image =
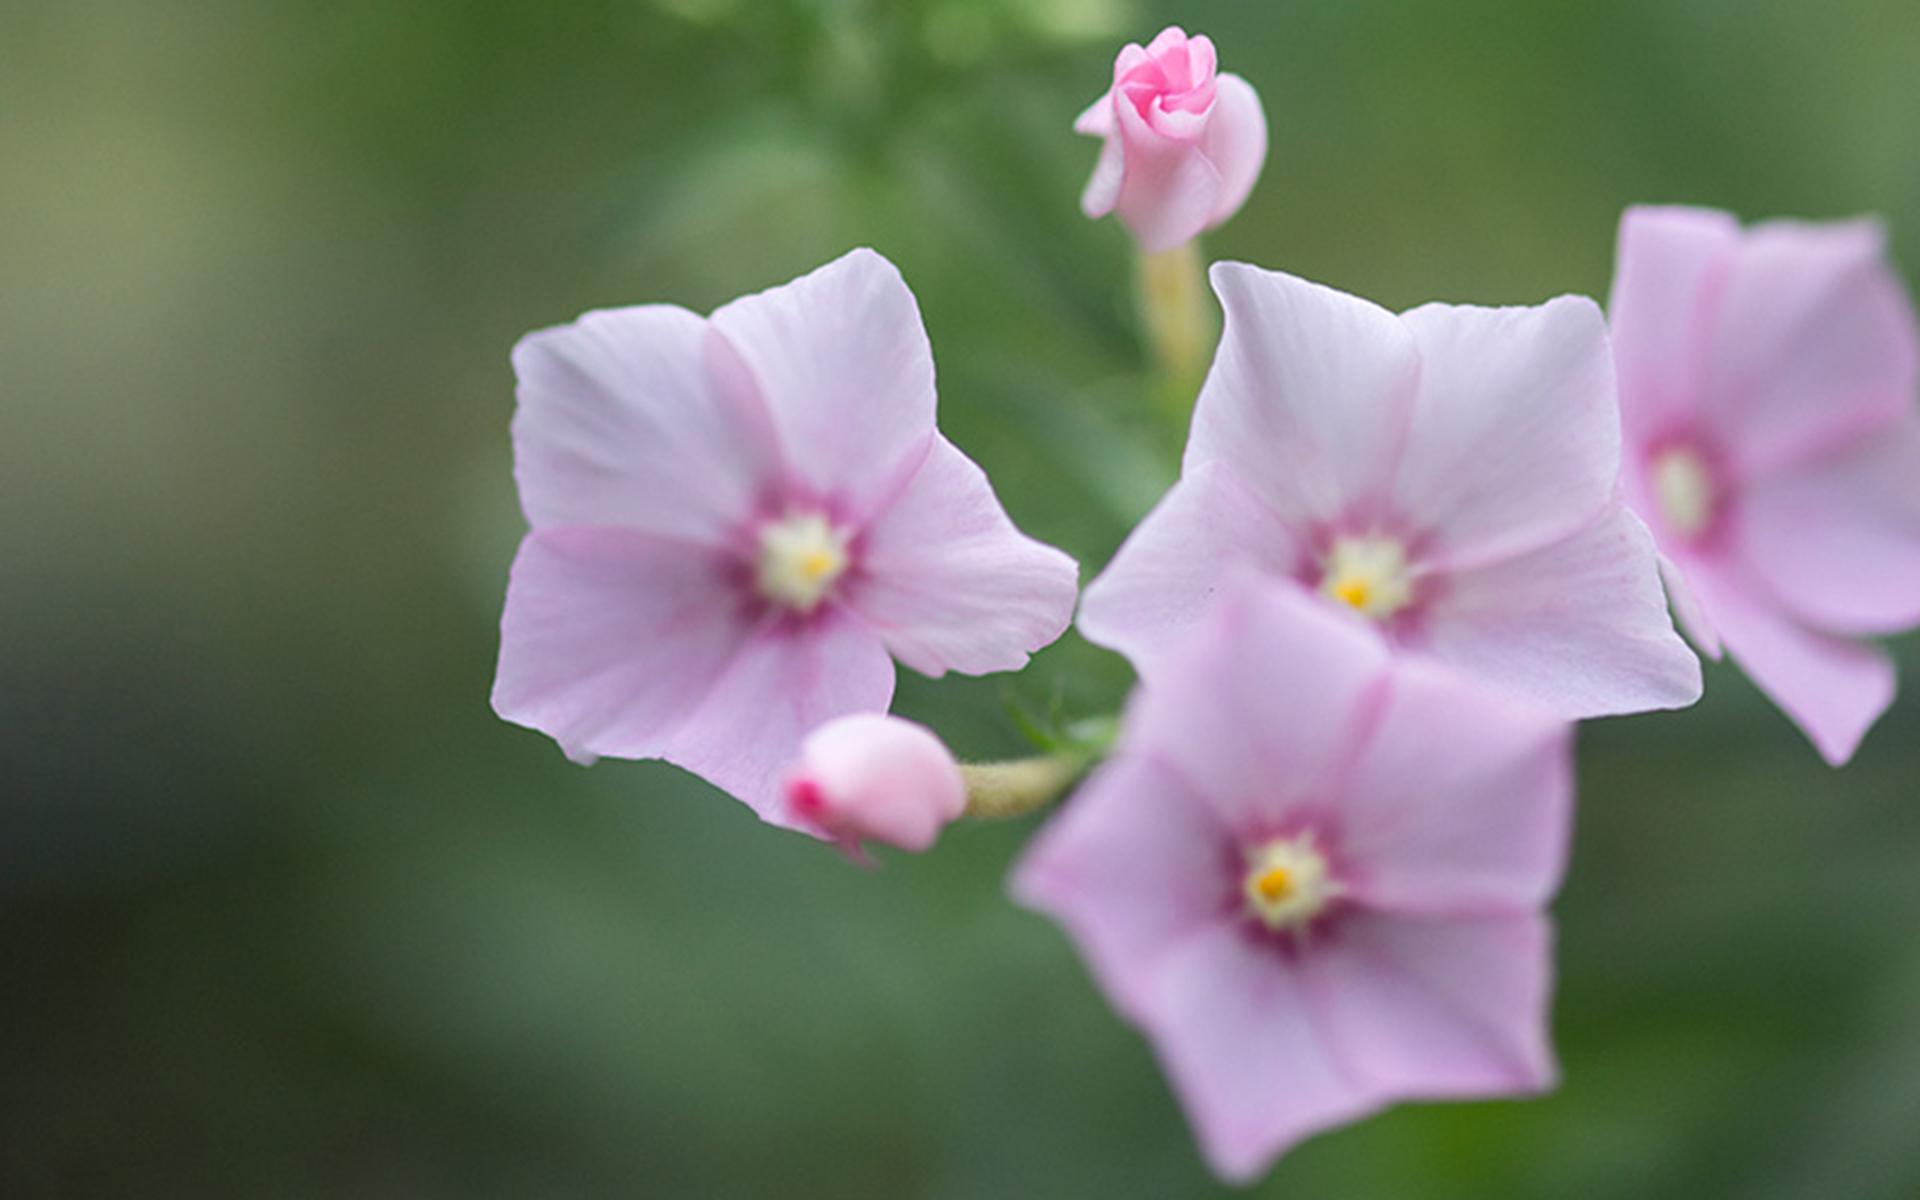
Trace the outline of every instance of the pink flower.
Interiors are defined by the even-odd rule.
[[[551,734],[571,756],[665,757],[733,793],[770,821],[787,824],[779,783],[806,732],[841,714],[885,711],[895,682],[891,655],[924,674],[1013,670],[1064,629],[1076,594],[1075,563],[1014,529],[979,468],[935,430],[934,365],[913,297],[892,265],[872,251],[858,250],[790,284],[731,302],[707,318],[665,304],[601,311],[524,338],[514,351],[520,405],[513,425],[517,479],[530,530],[515,561],[505,607],[493,706],[505,718]]]
[[[1625,477],[1629,501],[1646,518],[1664,555],[1675,608],[1695,642],[1717,659],[1723,643],[1754,681],[1803,729],[1829,763],[1844,764],[1895,693],[1893,666],[1882,650],[1851,639],[1920,625],[1920,417],[1914,406],[1919,339],[1913,308],[1886,261],[1883,230],[1873,221],[1762,224],[1746,232],[1726,213],[1686,208],[1634,208],[1622,220],[1611,307],[1626,443]]]
[[[862,841],[877,841],[918,853],[931,847],[942,828],[960,816],[966,808],[966,787],[958,763],[937,736],[921,725],[887,715],[864,713],[835,719],[807,735],[801,746],[800,760],[784,781],[790,823],[814,831],[858,855]]]
[[[1480,1097],[1545,1091],[1557,1078],[1547,1019],[1551,987],[1551,927],[1541,910],[1559,885],[1568,840],[1572,789],[1567,726],[1430,664],[1390,656],[1369,631],[1273,581],[1237,572],[1200,627],[1143,686],[1128,711],[1117,753],[1038,837],[1013,876],[1015,898],[1057,919],[1073,937],[1110,1003],[1149,1037],[1215,1172],[1244,1182],[1303,1137],[1404,1100]]]
[[[1211,274],[1227,316],[1220,348],[1197,404],[1180,480],[1086,592],[1079,625],[1088,639],[1126,653],[1145,672],[1172,636],[1198,619],[1228,564],[1247,560],[1375,623],[1397,649],[1432,657],[1571,718],[1687,705],[1701,693],[1699,662],[1675,633],[1662,596],[1652,539],[1618,496],[1619,427],[1610,351],[1600,310],[1585,298],[1563,297],[1533,308],[1419,307],[1399,317],[1357,298],[1278,273],[1223,262]]]
[[[1182,30],[1169,26],[1145,48],[1129,43],[1116,58],[1112,88],[1075,120],[1076,132],[1105,139],[1100,158],[1082,197],[1083,212],[1096,219],[1116,210],[1143,250],[1153,253],[1177,247],[1230,218],[1243,204],[1258,177],[1266,155],[1267,129],[1257,92],[1239,75],[1216,73],[1215,49],[1207,36],[1188,37]]]

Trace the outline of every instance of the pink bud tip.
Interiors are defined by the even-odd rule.
[[[787,797],[790,808],[794,815],[814,824],[822,823],[827,811],[825,797],[818,783],[809,778],[797,777],[787,783]]]
[[[791,769],[784,788],[788,809],[794,821],[848,847],[873,840],[916,852],[931,847],[943,827],[964,812],[966,791],[956,760],[935,734],[919,724],[880,714],[860,714],[834,720],[814,730],[803,742],[799,762]]]
[[[1115,211],[1146,253],[1174,249],[1232,216],[1245,201],[1261,171],[1267,150],[1266,120],[1258,96],[1244,78],[1217,72],[1215,47],[1209,39],[1170,26],[1145,47],[1130,43],[1116,57],[1111,88],[1075,121],[1076,131],[1104,139],[1102,154],[1082,197],[1083,212],[1094,219]]]

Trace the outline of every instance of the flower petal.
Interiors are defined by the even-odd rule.
[[[1084,214],[1090,218],[1098,219],[1112,212],[1118,202],[1125,171],[1125,157],[1121,141],[1117,138],[1110,138],[1103,143],[1095,168],[1082,193],[1081,206]]]
[[[1717,629],[1696,595],[1685,571],[1675,560],[1662,553],[1659,559],[1660,574],[1667,593],[1671,610],[1678,626],[1704,656],[1715,661],[1722,659],[1724,651]]]
[[[1523,555],[1446,575],[1426,615],[1421,645],[1434,657],[1568,718],[1580,718],[1680,707],[1696,702],[1703,688],[1698,660],[1675,631],[1662,593],[1651,534],[1637,517],[1618,504],[1580,531]]]
[[[1227,571],[1236,562],[1249,562],[1280,576],[1294,576],[1305,554],[1292,533],[1222,461],[1192,467],[1133,531],[1106,569],[1086,588],[1078,623],[1086,639],[1125,654],[1143,674],[1151,670],[1147,663],[1164,652],[1201,619]]]
[[[730,394],[715,385],[708,366],[709,323],[683,308],[657,305],[590,312],[571,324],[530,333],[513,350],[519,404],[513,422],[517,482],[527,519],[536,528],[576,525],[624,526],[676,537],[720,541],[748,517],[762,483],[778,475],[778,458],[765,412],[753,397]]]
[[[1225,326],[1215,361],[1199,397],[1184,462],[1186,471],[1209,461],[1225,461],[1292,527],[1299,531],[1343,517],[1371,517],[1370,506],[1383,499],[1406,433],[1420,371],[1419,356],[1412,336],[1398,317],[1367,301],[1287,275],[1236,263],[1214,264],[1211,283],[1225,308]]]
[[[1884,232],[1876,221],[1864,220],[1823,224],[1772,222],[1750,229],[1727,277],[1710,354],[1704,399],[1707,414],[1739,471],[1749,477],[1786,463],[1808,459],[1892,422],[1911,409],[1920,347],[1912,305],[1886,261]]]
[[[1354,898],[1369,908],[1437,916],[1474,916],[1538,910],[1559,886],[1571,831],[1573,784],[1570,728],[1546,712],[1492,695],[1448,670],[1404,659],[1393,673],[1383,711],[1359,754],[1338,809],[1341,859],[1351,869]]]
[[[1071,621],[1077,590],[1077,566],[1070,557],[1021,533],[1010,521],[980,467],[943,437],[936,436],[934,447],[900,497],[876,517],[859,549],[861,572],[851,589],[850,601],[880,633],[895,656],[917,671],[936,677],[949,669],[971,674],[1020,669],[1030,653],[1056,640]]]
[[[1263,108],[1255,89],[1237,74],[1224,74],[1217,77],[1217,94],[1207,127],[1199,144],[1221,177],[1221,190],[1208,222],[1209,229],[1231,218],[1243,205],[1261,174],[1268,148],[1268,132]]]
[[[1217,50],[1209,36],[1202,34],[1192,35],[1186,45],[1186,82],[1188,86],[1197,86],[1215,77],[1217,66]]]
[[[957,761],[936,734],[921,725],[875,711],[838,718],[808,732],[802,744],[800,760],[785,778],[785,813],[798,825],[817,829],[857,855],[863,841],[877,841],[917,853],[930,848],[943,828],[964,813],[968,790]]]
[[[752,631],[755,618],[740,605],[727,573],[734,567],[720,552],[627,530],[575,527],[534,531],[524,539],[513,567],[505,605],[493,705],[501,717],[554,736],[570,756],[601,755],[640,759],[664,754],[679,726],[699,704]]]
[[[1845,634],[1892,633],[1920,624],[1920,420],[1908,418],[1883,433],[1847,449],[1752,481],[1741,497],[1736,532],[1738,551],[1793,614],[1826,631]]]
[[[1551,925],[1542,915],[1526,913],[1471,920],[1418,919],[1358,911],[1344,918],[1323,950],[1303,960],[1330,1038],[1346,1070],[1363,1081],[1366,1093],[1378,1102],[1405,1099],[1447,1099],[1536,1093],[1552,1088],[1559,1074],[1550,1041],[1549,1012],[1553,982]]]
[[[886,500],[927,453],[934,432],[936,403],[933,359],[915,299],[893,264],[870,249],[858,249],[790,283],[733,301],[716,311],[710,319],[737,355],[771,415],[794,484],[822,500],[838,500],[849,517],[859,517]]]
[[[1103,990],[1121,1012],[1139,1020],[1156,981],[1156,965],[1187,938],[1219,921],[1231,840],[1181,776],[1141,756],[1115,758],[1098,770],[1035,838],[1010,877],[1013,897],[1026,907],[1046,913],[1069,931]]]
[[[799,755],[805,734],[835,718],[859,712],[886,712],[892,696],[895,669],[878,635],[852,613],[828,607],[804,622],[776,622],[760,626],[715,679],[700,707],[690,712],[660,756],[707,779],[753,808],[765,821],[785,827],[800,827],[784,802],[780,785],[787,769]]]
[[[1146,253],[1157,253],[1186,244],[1206,228],[1223,192],[1223,181],[1217,169],[1192,141],[1165,136],[1130,103],[1116,104],[1120,140],[1124,143],[1124,175],[1116,206],[1120,218]]]
[[[1755,683],[1802,730],[1829,764],[1840,767],[1850,760],[1866,732],[1890,705],[1896,688],[1892,659],[1879,648],[1812,631],[1751,595],[1721,573],[1696,571],[1690,579],[1717,627],[1729,653]]]
[[[1223,1179],[1248,1182],[1288,1148],[1316,1132],[1341,1124],[1380,1107],[1346,1072],[1321,1031],[1327,1015],[1318,1013],[1301,971],[1269,946],[1257,943],[1232,927],[1222,926],[1193,937],[1159,965],[1157,987],[1145,1025],[1210,1165]]]
[[[1242,567],[1229,575],[1205,621],[1139,690],[1128,712],[1123,746],[1128,752],[1151,755],[1184,776],[1228,828],[1245,838],[1267,835],[1306,809],[1322,804],[1351,762],[1382,691],[1387,652],[1384,643],[1357,619],[1335,611],[1297,586]]]
[[[1116,100],[1111,89],[1079,114],[1073,125],[1074,132],[1084,135],[1106,138],[1115,131],[1114,105]]]
[[[1717,313],[1720,288],[1737,253],[1741,234],[1738,221],[1728,213],[1698,208],[1641,206],[1628,209],[1621,218],[1613,285],[1608,310],[1619,383],[1622,418],[1630,440],[1639,445],[1685,431],[1696,418],[1705,374],[1705,355]]]
[[[1420,390],[1394,489],[1401,515],[1434,538],[1436,553],[1446,559],[1486,558],[1531,548],[1585,525],[1609,502],[1617,486],[1620,462],[1620,424],[1606,324],[1598,306],[1584,297],[1564,296],[1532,308],[1486,308],[1430,304],[1403,316],[1420,349]]]

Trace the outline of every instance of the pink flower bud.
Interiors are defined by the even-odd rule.
[[[1101,156],[1082,197],[1083,212],[1096,219],[1116,210],[1143,250],[1152,253],[1176,248],[1232,216],[1245,201],[1260,173],[1267,150],[1266,121],[1256,91],[1237,74],[1216,74],[1215,48],[1209,39],[1169,26],[1146,47],[1129,43],[1116,59],[1112,88],[1076,119],[1075,131],[1105,139]]]
[[[819,832],[855,852],[863,841],[878,841],[917,853],[931,847],[943,827],[965,810],[966,788],[956,760],[937,736],[921,725],[885,714],[858,714],[833,720],[811,732],[802,743],[800,761],[787,777],[785,791],[789,814],[798,827]]]

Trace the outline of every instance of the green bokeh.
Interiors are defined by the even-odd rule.
[[[0,1193],[9,1196],[408,1196],[1175,1197],[1214,1193],[1145,1045],[1103,1006],[1060,933],[1004,901],[1002,874],[1031,826],[954,829],[935,853],[863,874],[661,764],[569,765],[545,738],[499,723],[486,706],[504,572],[520,530],[506,438],[514,338],[597,305],[668,299],[703,310],[869,243],[895,259],[918,292],[940,364],[943,426],[986,467],[1018,522],[1097,567],[1171,476],[1143,396],[1125,234],[1076,211],[1095,149],[1068,125],[1104,83],[1115,46],[1174,20],[1210,34],[1266,99],[1273,145],[1262,186],[1208,252],[1287,269],[1395,305],[1605,293],[1616,216],[1631,201],[1711,202],[1753,216],[1885,213],[1909,278],[1920,268],[1920,8],[1910,0],[1689,0],[1127,4],[1124,0],[665,0],[543,6],[420,0],[28,3],[0,8],[0,958]],[[1849,770],[1833,774],[1735,671],[1714,668],[1699,709],[1583,730],[1581,832],[1560,921],[1562,1090],[1543,1102],[1405,1109],[1303,1146],[1257,1192],[1276,1197],[1913,1197],[1920,1174],[1920,697],[1903,697]],[[976,755],[1016,748],[1004,700],[1100,712],[1124,694],[1125,667],[1070,636],[1016,680],[902,680],[900,705]]]

